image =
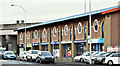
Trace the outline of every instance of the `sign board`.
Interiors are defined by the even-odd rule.
[[[27,47],[31,47],[31,43],[29,43],[28,45],[27,43]]]
[[[107,48],[107,52],[119,51],[120,51],[120,46],[108,46]]]

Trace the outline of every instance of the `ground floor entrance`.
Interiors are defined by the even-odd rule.
[[[62,45],[63,51],[63,57],[66,58],[71,58],[72,57],[72,53],[71,44],[64,44]]]
[[[44,51],[48,51],[48,45],[41,45],[42,49],[40,50]]]
[[[85,51],[86,53],[86,43],[79,43],[77,44],[76,45],[76,56],[82,55]]]

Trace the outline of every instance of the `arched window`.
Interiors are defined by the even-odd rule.
[[[46,29],[44,28],[43,33],[44,39],[46,36]]]
[[[37,30],[35,30],[35,38],[37,38]]]
[[[68,35],[68,25],[65,25],[64,30],[65,35]]]
[[[55,38],[56,34],[56,27],[54,27],[53,30],[53,35]]]
[[[30,33],[29,35],[29,30],[27,33],[27,37],[29,40]]]
[[[96,18],[94,21],[94,31],[97,32],[98,30],[98,20]]]
[[[21,33],[21,41],[22,39],[22,31]]]
[[[78,33],[81,34],[82,30],[82,25],[80,21],[78,24]]]

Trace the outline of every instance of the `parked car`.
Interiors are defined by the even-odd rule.
[[[89,58],[90,60],[90,54],[84,58],[84,60],[87,64],[88,63],[90,62]],[[101,52],[96,51],[91,54],[91,58]]]
[[[26,57],[26,61],[30,61],[28,60],[32,61],[36,60],[36,58],[38,54],[39,50],[29,50]]]
[[[2,60],[3,55],[2,51],[1,53],[0,51],[0,57]]]
[[[13,51],[5,51],[3,55],[3,59],[12,59],[16,60],[16,56]]]
[[[27,52],[28,51],[25,51],[20,54],[22,55],[19,55],[19,60],[21,61],[22,60],[26,60]]]
[[[74,61],[75,61],[78,62],[76,61],[84,62],[84,57],[88,56],[90,53],[91,52],[86,52],[82,54],[82,55],[74,57]]]
[[[113,54],[105,58],[105,64],[111,65],[116,64],[120,64],[120,60],[119,62],[120,58],[120,53],[113,53]]]
[[[92,57],[92,62],[94,65],[97,61],[97,58],[102,56],[103,55],[104,55],[108,52],[101,52],[96,55]]]
[[[48,51],[39,51],[38,55],[36,59],[37,64],[39,61],[40,63],[45,62],[54,63],[54,56],[52,56],[52,54]]]
[[[107,53],[105,52],[98,52],[98,53],[92,56],[91,57],[91,63],[93,64],[97,63],[96,62],[97,57],[102,55]],[[90,63],[90,56],[86,57],[87,59],[86,58],[86,63]]]
[[[105,58],[111,55],[112,54],[114,53],[112,52],[107,52],[107,53],[97,57],[96,62],[97,63],[99,63],[104,64],[105,62]]]

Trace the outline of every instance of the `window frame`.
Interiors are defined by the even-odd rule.
[[[93,26],[94,28],[94,32],[98,32],[99,26],[98,20],[96,19],[95,18]],[[97,31],[95,28],[95,22],[97,22]]]
[[[67,23],[64,27],[64,34],[67,35],[68,35],[68,27]],[[66,31],[66,26],[67,28],[67,34]]]
[[[23,38],[22,31],[20,35],[21,41]]]
[[[54,37],[56,36],[56,27],[53,27],[53,35]],[[54,30],[55,29],[55,31]],[[55,33],[54,32],[55,32]]]
[[[45,39],[46,35],[46,28],[44,28],[43,31],[43,36]],[[45,35],[44,33],[45,30]]]
[[[37,38],[37,33],[38,33],[36,29],[35,31],[35,38]]]
[[[30,35],[29,30],[27,33],[27,39],[29,39]]]
[[[80,21],[77,26],[78,34],[81,34],[82,32],[82,25]],[[81,32],[79,32],[79,24],[81,27]]]

